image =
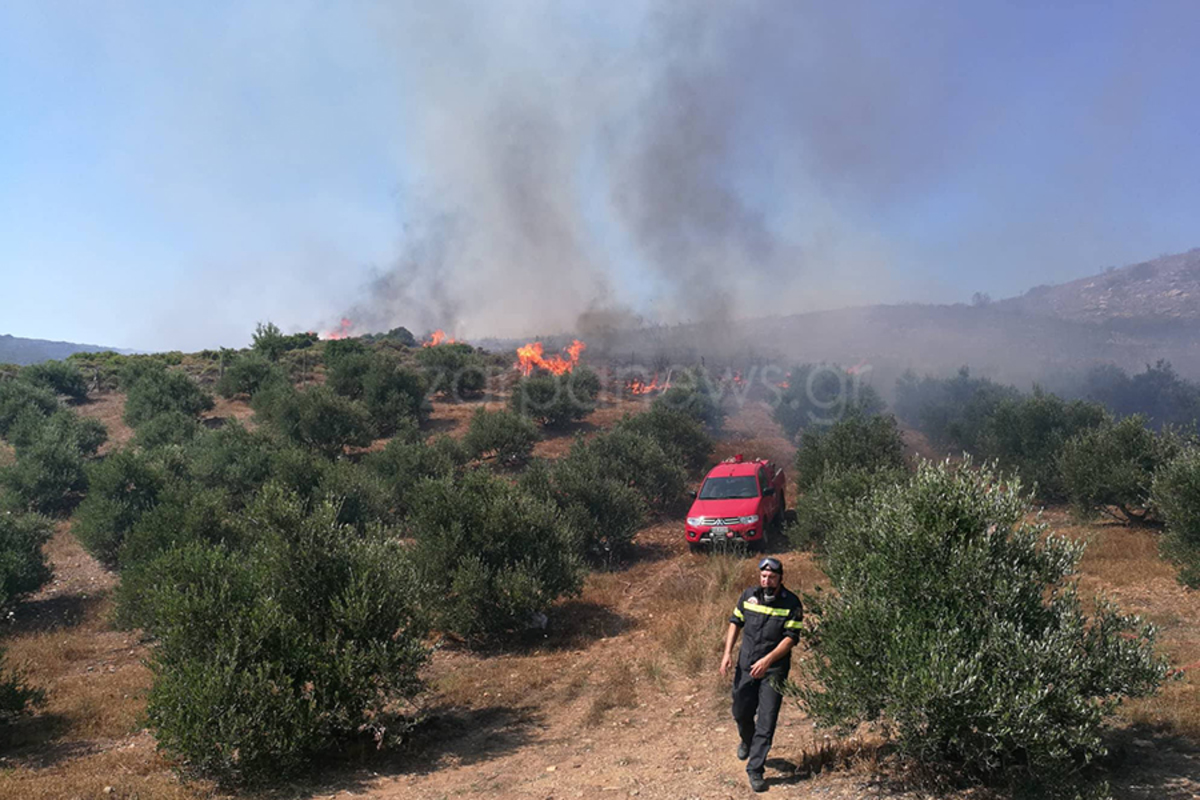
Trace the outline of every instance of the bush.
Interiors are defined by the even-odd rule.
[[[237,523],[237,511],[227,491],[217,488],[204,488],[192,483],[173,481],[159,489],[156,503],[146,508],[128,528],[117,551],[117,560],[122,572],[122,581],[117,590],[118,601],[126,618],[130,607],[139,605],[141,583],[131,570],[149,563],[165,552],[197,542],[222,545],[231,548],[242,546],[242,534]],[[131,627],[141,626],[143,620],[125,619]]]
[[[384,740],[391,717],[386,715],[387,705],[413,697],[421,688],[417,672],[428,655],[422,643],[426,617],[415,604],[430,592],[419,584],[402,546],[377,531],[361,534],[336,523],[336,509],[327,503],[309,511],[301,500],[267,488],[248,510],[244,522],[249,547],[240,552],[216,545],[195,543],[168,551],[147,566],[143,596],[148,598],[149,629],[161,639],[150,662],[155,678],[146,712],[161,748],[183,760],[189,770],[229,783],[267,783],[289,775],[317,754],[356,734]]]
[[[789,439],[794,439],[798,431],[805,428],[828,426],[847,415],[855,412],[868,416],[881,413],[886,407],[875,390],[858,376],[835,365],[818,364],[805,364],[793,368],[787,376],[785,389],[773,413],[774,418]]]
[[[340,460],[326,466],[319,488],[319,496],[338,510],[336,520],[339,525],[351,526],[361,531],[372,525],[389,524],[394,521],[393,506],[388,491],[388,487],[382,478],[369,469],[345,460]]]
[[[60,432],[55,435],[41,435],[30,445],[22,449],[15,464],[0,471],[0,485],[6,488],[12,495],[8,502],[15,509],[53,515],[67,514],[80,500],[87,487],[84,458],[74,437]]]
[[[0,512],[0,609],[5,609],[22,596],[36,591],[50,579],[52,572],[42,549],[52,531],[52,523],[40,516]]]
[[[252,337],[252,349],[271,362],[277,361],[284,352],[309,347],[318,341],[317,334],[305,332],[288,335],[284,335],[278,327],[270,322],[257,324],[255,332]]]
[[[1103,404],[1117,417],[1140,414],[1157,430],[1165,425],[1187,427],[1194,425],[1200,416],[1200,385],[1180,378],[1168,362],[1161,360],[1152,366],[1147,365],[1144,372],[1130,376],[1122,369],[1114,365],[1100,365],[1092,368],[1078,386],[1071,387],[1072,395]]]
[[[1032,395],[1016,400],[1002,400],[986,420],[975,455],[997,461],[1003,469],[1016,471],[1026,483],[1033,484],[1038,497],[1047,502],[1066,500],[1066,489],[1060,468],[1059,455],[1067,441],[1081,432],[1104,425],[1110,419],[1101,406],[1083,401],[1067,401],[1036,389]]]
[[[867,416],[857,413],[852,413],[825,429],[810,429],[803,431],[795,462],[797,487],[806,490],[818,484],[828,471],[860,470],[868,472],[879,471],[903,471],[906,467],[903,439],[895,419],[890,415]]]
[[[682,465],[668,454],[654,439],[624,429],[615,429],[595,436],[588,440],[577,439],[566,459],[580,469],[593,475],[606,475],[616,477],[639,493],[651,507],[665,508],[681,501],[687,494],[687,475]]]
[[[225,367],[223,373],[215,386],[216,392],[223,397],[231,398],[237,395],[253,396],[262,386],[275,381],[287,382],[287,375],[273,361],[257,352],[238,357]]]
[[[897,381],[895,410],[899,417],[925,434],[936,447],[953,450],[957,454],[963,452],[978,453],[986,422],[1002,401],[1020,399],[1021,393],[1013,387],[1001,385],[985,378],[972,378],[968,368],[963,366],[954,378],[939,379],[928,376],[919,379],[912,371],[907,372]]]
[[[614,427],[651,438],[674,460],[689,469],[699,469],[707,464],[714,447],[714,442],[697,419],[686,412],[654,404],[648,412],[625,417]]]
[[[510,409],[514,412],[531,418],[545,427],[558,428],[585,417],[595,409],[600,387],[598,376],[590,370],[578,366],[573,372],[567,372],[560,375],[540,374],[520,379],[514,386],[510,399]]]
[[[925,463],[907,483],[878,489],[831,530],[823,565],[834,589],[819,606],[820,625],[808,635],[816,657],[805,661],[812,683],[790,687],[820,724],[851,728],[863,722],[886,722],[904,754],[931,765],[953,765],[987,778],[1018,770],[1049,783],[1077,773],[1074,767],[1104,753],[1100,725],[1123,697],[1151,695],[1165,678],[1166,662],[1154,654],[1154,628],[1097,598],[1091,620],[1084,615],[1075,572],[1083,546],[1024,521],[1029,508],[1019,483],[1006,483],[989,469],[974,470],[968,461],[960,468]]]
[[[469,640],[490,639],[521,628],[558,598],[579,592],[584,573],[574,532],[565,525],[554,505],[484,471],[470,471],[459,481],[448,479],[427,480],[417,487],[408,524],[416,540],[414,556],[438,601],[426,607],[438,627]]]
[[[1171,434],[1157,435],[1145,426],[1146,418],[1136,415],[1081,432],[1066,442],[1059,456],[1059,465],[1065,491],[1073,506],[1081,513],[1105,512],[1123,522],[1146,521],[1151,514],[1150,493],[1155,471],[1179,452],[1178,440]]]
[[[49,390],[58,395],[65,395],[74,400],[84,400],[87,396],[87,388],[85,380],[79,368],[74,363],[59,361],[50,361],[23,367],[20,372],[20,379],[32,384]]]
[[[683,413],[710,430],[719,431],[723,424],[726,413],[720,402],[720,395],[707,373],[699,369],[684,370],[674,377],[671,387],[656,397],[651,406],[651,411],[673,411]]]
[[[203,430],[196,418],[178,411],[169,411],[160,414],[146,421],[136,430],[132,443],[144,449],[153,449],[169,445],[187,445],[200,436]]]
[[[498,464],[505,466],[516,466],[528,461],[538,437],[537,428],[528,418],[508,411],[490,412],[480,407],[473,415],[463,443],[467,453],[474,459],[494,458]]]
[[[0,647],[0,725],[10,723],[19,716],[29,712],[31,708],[45,704],[45,694],[42,690],[29,686],[20,672],[6,670],[4,650]]]
[[[421,376],[413,371],[399,368],[384,356],[355,349],[334,352],[327,378],[326,386],[342,397],[362,402],[382,435],[388,435],[402,425],[405,419],[418,419],[425,411],[425,384]]]
[[[830,531],[841,521],[848,510],[881,487],[906,481],[906,470],[894,466],[881,468],[858,466],[832,466],[825,468],[815,482],[809,484],[792,503],[796,521],[786,529],[786,537],[793,548],[821,550]]]
[[[451,478],[465,462],[466,456],[458,447],[456,442],[448,437],[441,437],[428,446],[418,439],[398,437],[388,442],[383,450],[366,454],[361,464],[380,478],[383,482],[395,514],[402,516],[407,514],[412,502],[414,489],[424,478]]]
[[[135,428],[164,412],[176,412],[194,418],[213,407],[213,398],[185,373],[168,369],[153,362],[147,362],[126,371],[126,388],[125,422]]]
[[[50,390],[17,380],[0,380],[0,436],[8,437],[11,427],[22,413],[33,413],[43,416],[49,416],[59,408],[58,400]]]
[[[280,385],[258,392],[251,401],[254,411],[269,425],[290,441],[323,454],[331,458],[343,453],[347,446],[365,447],[371,443],[374,433],[369,413],[363,404],[338,395],[324,386],[316,386],[303,391]]]
[[[536,497],[556,504],[568,525],[577,533],[581,552],[593,563],[610,566],[627,552],[637,531],[645,522],[648,510],[647,504],[639,492],[626,482],[603,472],[596,458],[568,458],[550,464],[544,461],[535,461],[520,478],[520,485]]]
[[[72,530],[85,548],[100,562],[111,567],[117,565],[118,555],[126,535],[144,514],[157,503],[165,482],[163,471],[146,455],[130,449],[121,449],[88,466],[89,493],[78,508]]]
[[[271,479],[279,446],[277,442],[262,431],[250,431],[234,419],[217,430],[203,433],[193,441],[184,453],[186,473],[180,477],[192,480],[202,487],[224,489],[236,505],[240,506]]]
[[[1151,493],[1152,506],[1161,514],[1166,526],[1162,547],[1165,556],[1180,567],[1179,581],[1191,588],[1200,588],[1200,448],[1189,446],[1160,468],[1153,478]]]
[[[63,442],[73,447],[83,456],[93,456],[107,439],[107,430],[99,420],[80,417],[68,409],[62,408],[47,417],[34,407],[28,407],[17,416],[10,428],[8,438],[19,456],[42,440]]]
[[[486,386],[487,376],[483,360],[470,345],[462,343],[452,343],[420,348],[416,352],[416,358],[426,373],[429,385],[443,395],[456,397],[473,396],[482,392]]]

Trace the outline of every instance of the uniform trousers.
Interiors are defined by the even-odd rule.
[[[752,678],[749,668],[743,670],[740,663],[735,671],[732,694],[732,714],[737,724],[741,740],[749,745],[749,757],[747,763],[747,772],[761,774],[764,769],[766,757],[772,743],[776,725],[782,702],[782,696],[771,684],[771,674],[759,679]]]

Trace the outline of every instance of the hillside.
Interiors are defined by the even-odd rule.
[[[74,353],[81,352],[97,352],[112,351],[126,353],[134,352],[110,347],[86,344],[15,337],[9,334],[2,334],[0,338],[0,364],[9,364],[26,365],[51,360],[61,360]]]
[[[1034,287],[1021,296],[1000,301],[994,305],[1004,310],[1028,315],[1097,324],[1120,320],[1154,322],[1200,320],[1200,247],[1184,253],[1162,256],[1153,260],[1118,268],[1111,268],[1103,273],[1058,285]]]

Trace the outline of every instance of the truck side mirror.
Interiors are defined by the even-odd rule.
[[[690,495],[692,499],[696,499],[698,496],[698,491],[694,490],[690,493]]]
[[[764,488],[762,492],[762,496],[769,496],[774,495],[776,491],[774,487],[769,486]]]

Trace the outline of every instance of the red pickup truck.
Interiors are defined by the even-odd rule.
[[[758,549],[766,548],[769,529],[779,530],[783,522],[786,506],[785,491],[786,479],[783,471],[766,459],[748,460],[738,455],[719,463],[706,476],[687,515],[686,537],[690,547],[695,550],[716,540],[742,541]]]

